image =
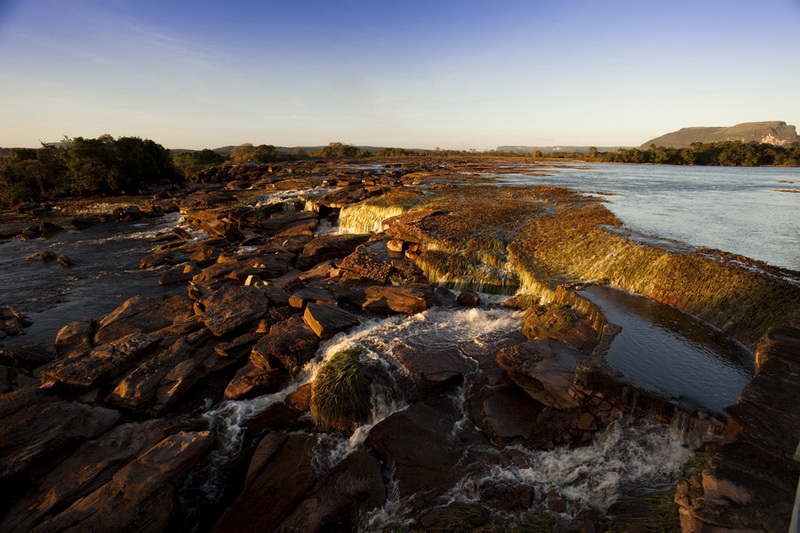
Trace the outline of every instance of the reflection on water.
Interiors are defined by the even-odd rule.
[[[154,245],[148,241],[159,231],[163,231],[177,224],[178,214],[131,223],[111,223],[93,226],[81,231],[67,230],[48,240],[14,240],[0,245],[0,304],[15,307],[35,322],[23,334],[0,341],[0,347],[6,348],[25,345],[52,343],[58,330],[69,322],[85,317],[97,318],[113,310],[128,298],[140,294],[172,294],[185,289],[157,285],[160,270],[138,270],[138,263],[144,255],[152,252]],[[66,268],[55,262],[44,263],[38,260],[27,260],[32,254],[47,251],[65,255],[75,261],[74,266]]]
[[[634,384],[675,397],[690,408],[703,408],[718,412],[735,402],[739,393],[753,375],[753,355],[743,346],[721,332],[683,312],[650,299],[607,287],[589,287],[580,294],[598,305],[607,319],[622,328],[609,349],[606,359],[613,368],[627,376]]]
[[[528,176],[521,174],[501,175],[500,183],[535,185],[550,185],[570,187],[584,191],[603,193],[610,210],[628,226],[636,231],[678,240],[696,246],[704,246],[742,255],[782,267],[800,271],[800,195],[778,191],[785,190],[800,191],[800,168],[694,167],[690,166],[587,164],[580,167],[562,166],[547,169],[549,176]]]

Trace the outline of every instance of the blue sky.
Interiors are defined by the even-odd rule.
[[[285,146],[325,144],[329,142],[429,148],[490,149],[502,144],[551,145],[637,145],[655,136],[687,126],[726,126],[748,121],[781,120],[800,126],[800,0],[702,0],[663,2],[613,0],[507,1],[440,0],[372,1],[346,0],[310,1],[0,0],[0,146],[33,146],[67,136],[136,135],[173,148],[203,148],[250,142]]]

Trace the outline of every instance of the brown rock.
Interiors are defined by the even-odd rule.
[[[224,397],[230,400],[245,399],[252,398],[275,391],[279,383],[278,379],[279,375],[279,371],[272,369],[265,369],[256,367],[249,361],[245,366],[241,368],[227,386],[224,392]]]
[[[334,525],[340,529],[345,523],[351,531],[357,528],[360,516],[364,512],[379,506],[385,501],[387,496],[380,465],[377,459],[367,452],[358,450],[349,455],[322,478],[314,487],[311,493],[283,522],[276,531],[285,533],[326,531],[326,526]]]
[[[442,390],[461,383],[464,375],[476,369],[474,365],[464,358],[457,347],[443,348],[411,346],[402,343],[392,349],[392,354],[403,366],[423,387]]]
[[[172,296],[165,299],[159,295],[140,295],[129,299],[112,312],[103,317],[99,322],[93,339],[96,346],[108,343],[134,333],[149,333],[173,324],[186,321],[192,318],[194,314],[191,300],[184,296]]]
[[[203,220],[200,224],[203,230],[211,237],[223,238],[229,241],[234,242],[242,241],[245,237],[235,224],[226,219],[211,219],[207,220]]]
[[[287,404],[296,409],[302,411],[309,411],[312,391],[312,383],[308,383],[301,386],[287,396],[285,400]]]
[[[477,307],[480,303],[480,298],[477,293],[468,290],[464,290],[458,295],[457,300],[458,304],[467,307]]]
[[[292,372],[301,368],[306,362],[312,358],[321,340],[300,316],[294,316],[288,319],[273,325],[268,333],[256,344],[251,354],[251,360],[256,367],[267,369],[272,368],[272,365],[277,364]]]
[[[502,349],[497,356],[497,363],[506,370],[510,378],[532,398],[542,404],[561,409],[571,408],[580,405],[570,393],[578,363],[585,357],[583,353],[559,341],[549,340],[532,341]]]
[[[94,321],[90,318],[85,318],[80,320],[72,322],[60,329],[55,338],[55,347],[56,351],[61,358],[68,358],[83,354],[88,351],[93,347],[92,338],[94,327]]]
[[[80,529],[87,531],[165,531],[173,516],[175,490],[193,465],[202,457],[213,442],[213,434],[209,431],[198,432],[180,432],[163,440],[116,473],[110,481],[103,486],[35,529],[37,533],[62,532],[80,523]]]
[[[42,387],[49,387],[58,383],[69,387],[82,388],[86,389],[115,377],[127,370],[156,348],[162,337],[150,334],[131,334],[113,342],[99,346],[84,354],[55,362],[42,370]]]
[[[288,436],[277,433],[273,433],[264,438],[256,451],[242,492],[227,508],[225,512],[212,529],[213,532],[230,533],[260,531],[273,531],[299,503],[307,490],[311,488],[317,478],[314,468],[314,448],[317,443],[316,437],[305,434],[293,434]]]
[[[303,315],[303,319],[320,338],[325,339],[330,338],[339,333],[359,324],[359,319],[351,313],[335,305],[325,305],[314,303],[309,303]]]
[[[577,425],[577,429],[581,431],[594,431],[598,429],[597,423],[595,417],[590,413],[583,413],[578,420]]]
[[[433,291],[430,286],[422,285],[408,285],[410,286],[388,287],[376,286],[366,288],[365,293],[366,299],[362,307],[367,311],[378,314],[390,314],[397,313],[414,314],[422,312],[430,308],[433,300]]]
[[[3,459],[0,463],[0,480],[5,480],[10,477],[23,472],[46,457],[60,451],[69,445],[74,444],[96,437],[111,428],[119,421],[120,413],[114,410],[102,407],[92,407],[76,402],[67,402],[40,389],[30,387],[0,395],[0,455]]]
[[[305,245],[301,254],[298,259],[298,267],[307,267],[312,266],[324,261],[344,257],[350,254],[361,244],[367,241],[371,236],[367,234],[332,234],[326,235],[318,236]]]
[[[261,291],[248,287],[228,285],[217,290],[207,299],[202,302],[205,306],[204,323],[215,335],[222,336],[236,329],[247,325],[264,315],[268,307],[268,300]]]
[[[159,279],[159,285],[168,285],[187,282],[193,279],[197,275],[203,271],[198,264],[192,260],[181,265],[176,266],[168,270],[161,275]]]
[[[14,503],[0,524],[0,530],[16,533],[23,533],[29,531],[37,524],[50,517],[52,513],[68,507],[76,501],[101,487],[111,479],[117,470],[162,440],[167,424],[161,420],[150,420],[145,422],[124,424],[95,439],[83,443],[53,470],[30,491],[20,496]]]
[[[295,292],[288,298],[288,304],[293,307],[299,309],[303,309],[309,302],[331,304],[336,305],[338,300],[329,289],[321,287],[306,287]]]

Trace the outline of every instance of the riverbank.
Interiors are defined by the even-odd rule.
[[[766,331],[800,314],[798,286],[745,260],[709,251],[682,251],[637,241],[619,230],[621,223],[594,197],[555,187],[497,187],[482,175],[493,163],[402,162],[343,168],[305,161],[288,165],[224,167],[202,172],[191,187],[117,212],[118,216],[158,216],[178,210],[184,223],[163,228],[151,237],[153,249],[137,263],[175,293],[134,296],[103,316],[72,316],[51,345],[2,351],[3,392],[0,398],[4,531],[60,531],[69,527],[207,531],[270,530],[460,530],[521,527],[599,531],[655,520],[679,528],[677,508],[669,503],[684,465],[693,455],[693,439],[720,436],[726,415],[690,408],[663,391],[639,386],[604,359],[619,330],[597,305],[581,297],[580,285],[598,283],[640,293],[705,319],[752,347]]]

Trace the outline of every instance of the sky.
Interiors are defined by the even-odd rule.
[[[136,136],[153,140],[169,148],[210,148],[245,143],[311,147],[331,142],[412,148],[493,149],[501,145],[561,146],[637,146],[654,137],[688,126],[728,126],[743,122],[777,120],[800,126],[800,0],[680,0],[659,2],[624,0],[401,0],[251,1],[235,0],[0,0],[0,146],[35,146],[68,137]]]

